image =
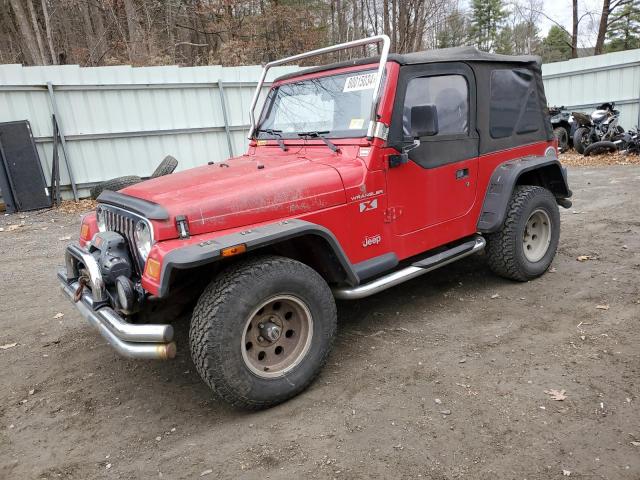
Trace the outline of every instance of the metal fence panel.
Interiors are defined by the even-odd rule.
[[[542,65],[542,72],[548,104],[552,106],[564,106],[570,110],[587,112],[599,104],[610,101],[614,101],[621,112],[620,124],[627,130],[640,124],[640,49],[595,56]]]
[[[0,65],[0,122],[26,119],[30,121],[46,176],[49,182],[52,154],[52,106],[46,83],[52,83],[61,128],[66,140],[74,178],[84,197],[91,185],[109,178],[125,175],[149,176],[164,156],[170,153],[179,160],[178,170],[228,158],[231,150],[236,155],[246,150],[249,119],[248,109],[262,66],[229,67],[213,66],[183,68],[174,66],[132,68],[127,66],[84,68],[76,66],[24,67],[20,65]],[[300,69],[295,66],[274,68],[268,79]],[[70,184],[66,168],[61,165],[61,184]]]
[[[63,134],[66,138],[71,166],[82,196],[87,194],[90,185],[109,178],[133,174],[147,177],[165,155],[170,154],[179,159],[179,170],[227,158],[231,153],[238,155],[246,149],[249,119],[248,111],[255,85],[261,70],[261,66],[225,67],[218,66],[186,67],[168,66],[135,68],[124,66],[82,68],[77,66],[24,67],[20,65],[0,65],[0,121],[30,120],[47,180],[50,176],[52,153],[52,108],[46,82],[52,82]],[[621,124],[628,129],[640,123],[640,49],[542,65],[543,79],[549,105],[563,105],[571,110],[588,110],[605,101],[615,101],[621,111]],[[273,68],[268,79],[300,69],[295,66]],[[66,168],[61,165],[62,184],[70,183]]]

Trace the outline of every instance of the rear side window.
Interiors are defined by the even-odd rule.
[[[414,78],[408,83],[405,98],[403,112],[403,131],[405,136],[410,136],[410,116],[412,106],[430,105],[436,105],[438,120],[438,135],[457,134],[464,134],[468,133],[469,98],[468,87],[465,77],[461,75],[442,75],[428,77]]]
[[[514,69],[512,70],[494,70],[491,75],[490,94],[490,133],[492,138],[502,138],[524,133],[535,132],[540,128],[541,111],[537,97],[535,80],[533,74],[525,69]]]

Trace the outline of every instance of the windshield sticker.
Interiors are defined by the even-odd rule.
[[[362,118],[352,118],[349,125],[349,129],[362,129],[364,124],[364,119]]]
[[[347,92],[365,90],[372,89],[374,88],[377,76],[377,73],[366,73],[368,74],[356,75],[358,76],[347,77],[344,85],[343,92]]]

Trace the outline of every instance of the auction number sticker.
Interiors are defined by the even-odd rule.
[[[377,76],[377,73],[369,73],[365,74],[347,77],[344,85],[343,92],[347,92],[365,90],[372,89],[374,88]]]

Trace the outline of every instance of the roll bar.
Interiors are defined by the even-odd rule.
[[[382,80],[387,59],[390,47],[390,38],[386,35],[378,35],[370,37],[352,41],[328,47],[322,48],[270,62],[264,66],[252,100],[249,113],[251,126],[248,138],[251,139],[256,128],[255,110],[266,76],[268,70],[272,67],[332,52],[356,47],[371,44],[383,43],[373,94],[370,120],[367,132],[367,137],[372,139],[377,120],[376,115]]]

